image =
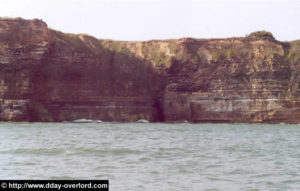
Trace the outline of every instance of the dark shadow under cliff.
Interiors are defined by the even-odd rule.
[[[72,49],[64,44],[53,42],[50,46],[49,51],[44,57],[41,64],[35,66],[31,80],[34,93],[31,98],[30,115],[30,121],[68,121],[81,118],[96,119],[100,119],[104,121],[135,121],[139,119],[145,119],[151,121],[160,121],[164,120],[162,109],[162,96],[165,84],[165,77],[155,72],[152,66],[148,61],[141,59],[130,53],[116,52],[103,48],[103,52],[98,54],[79,48]]]

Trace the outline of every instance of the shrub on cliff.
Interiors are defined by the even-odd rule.
[[[262,31],[253,32],[248,35],[247,34],[247,38],[266,38],[275,39],[272,33],[264,30]]]

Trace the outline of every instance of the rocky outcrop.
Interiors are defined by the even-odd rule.
[[[169,40],[137,42],[102,40],[83,34],[76,35],[62,33],[49,28],[42,20],[7,19],[1,18],[0,23],[0,120],[7,121],[67,121],[81,118],[98,119],[105,121],[135,121],[139,119],[145,119],[151,121],[166,121],[175,122],[179,121],[204,122],[235,122],[300,123],[300,117],[300,41],[280,42],[274,39],[270,33],[262,32],[254,33],[244,38],[214,39],[196,39],[186,38],[175,40]]]

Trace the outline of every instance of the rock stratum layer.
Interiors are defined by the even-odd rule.
[[[277,41],[268,33],[260,32],[254,33],[244,38],[212,39],[198,39],[186,38],[175,40],[156,40],[140,42],[134,42],[103,40],[83,34],[67,34],[48,28],[46,24],[40,20],[9,19],[0,18],[0,121],[68,121],[81,118],[92,119],[100,119],[104,121],[135,121],[139,119],[145,119],[153,122],[157,121],[178,122],[186,120],[192,122],[237,122],[300,123],[300,41],[284,42]]]

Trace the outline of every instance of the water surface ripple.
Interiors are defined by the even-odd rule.
[[[300,190],[300,125],[289,125],[279,124],[275,125],[257,124],[162,124],[158,123],[150,124],[122,123],[81,124],[63,123],[0,123],[0,179],[110,179],[110,190],[203,190]]]

